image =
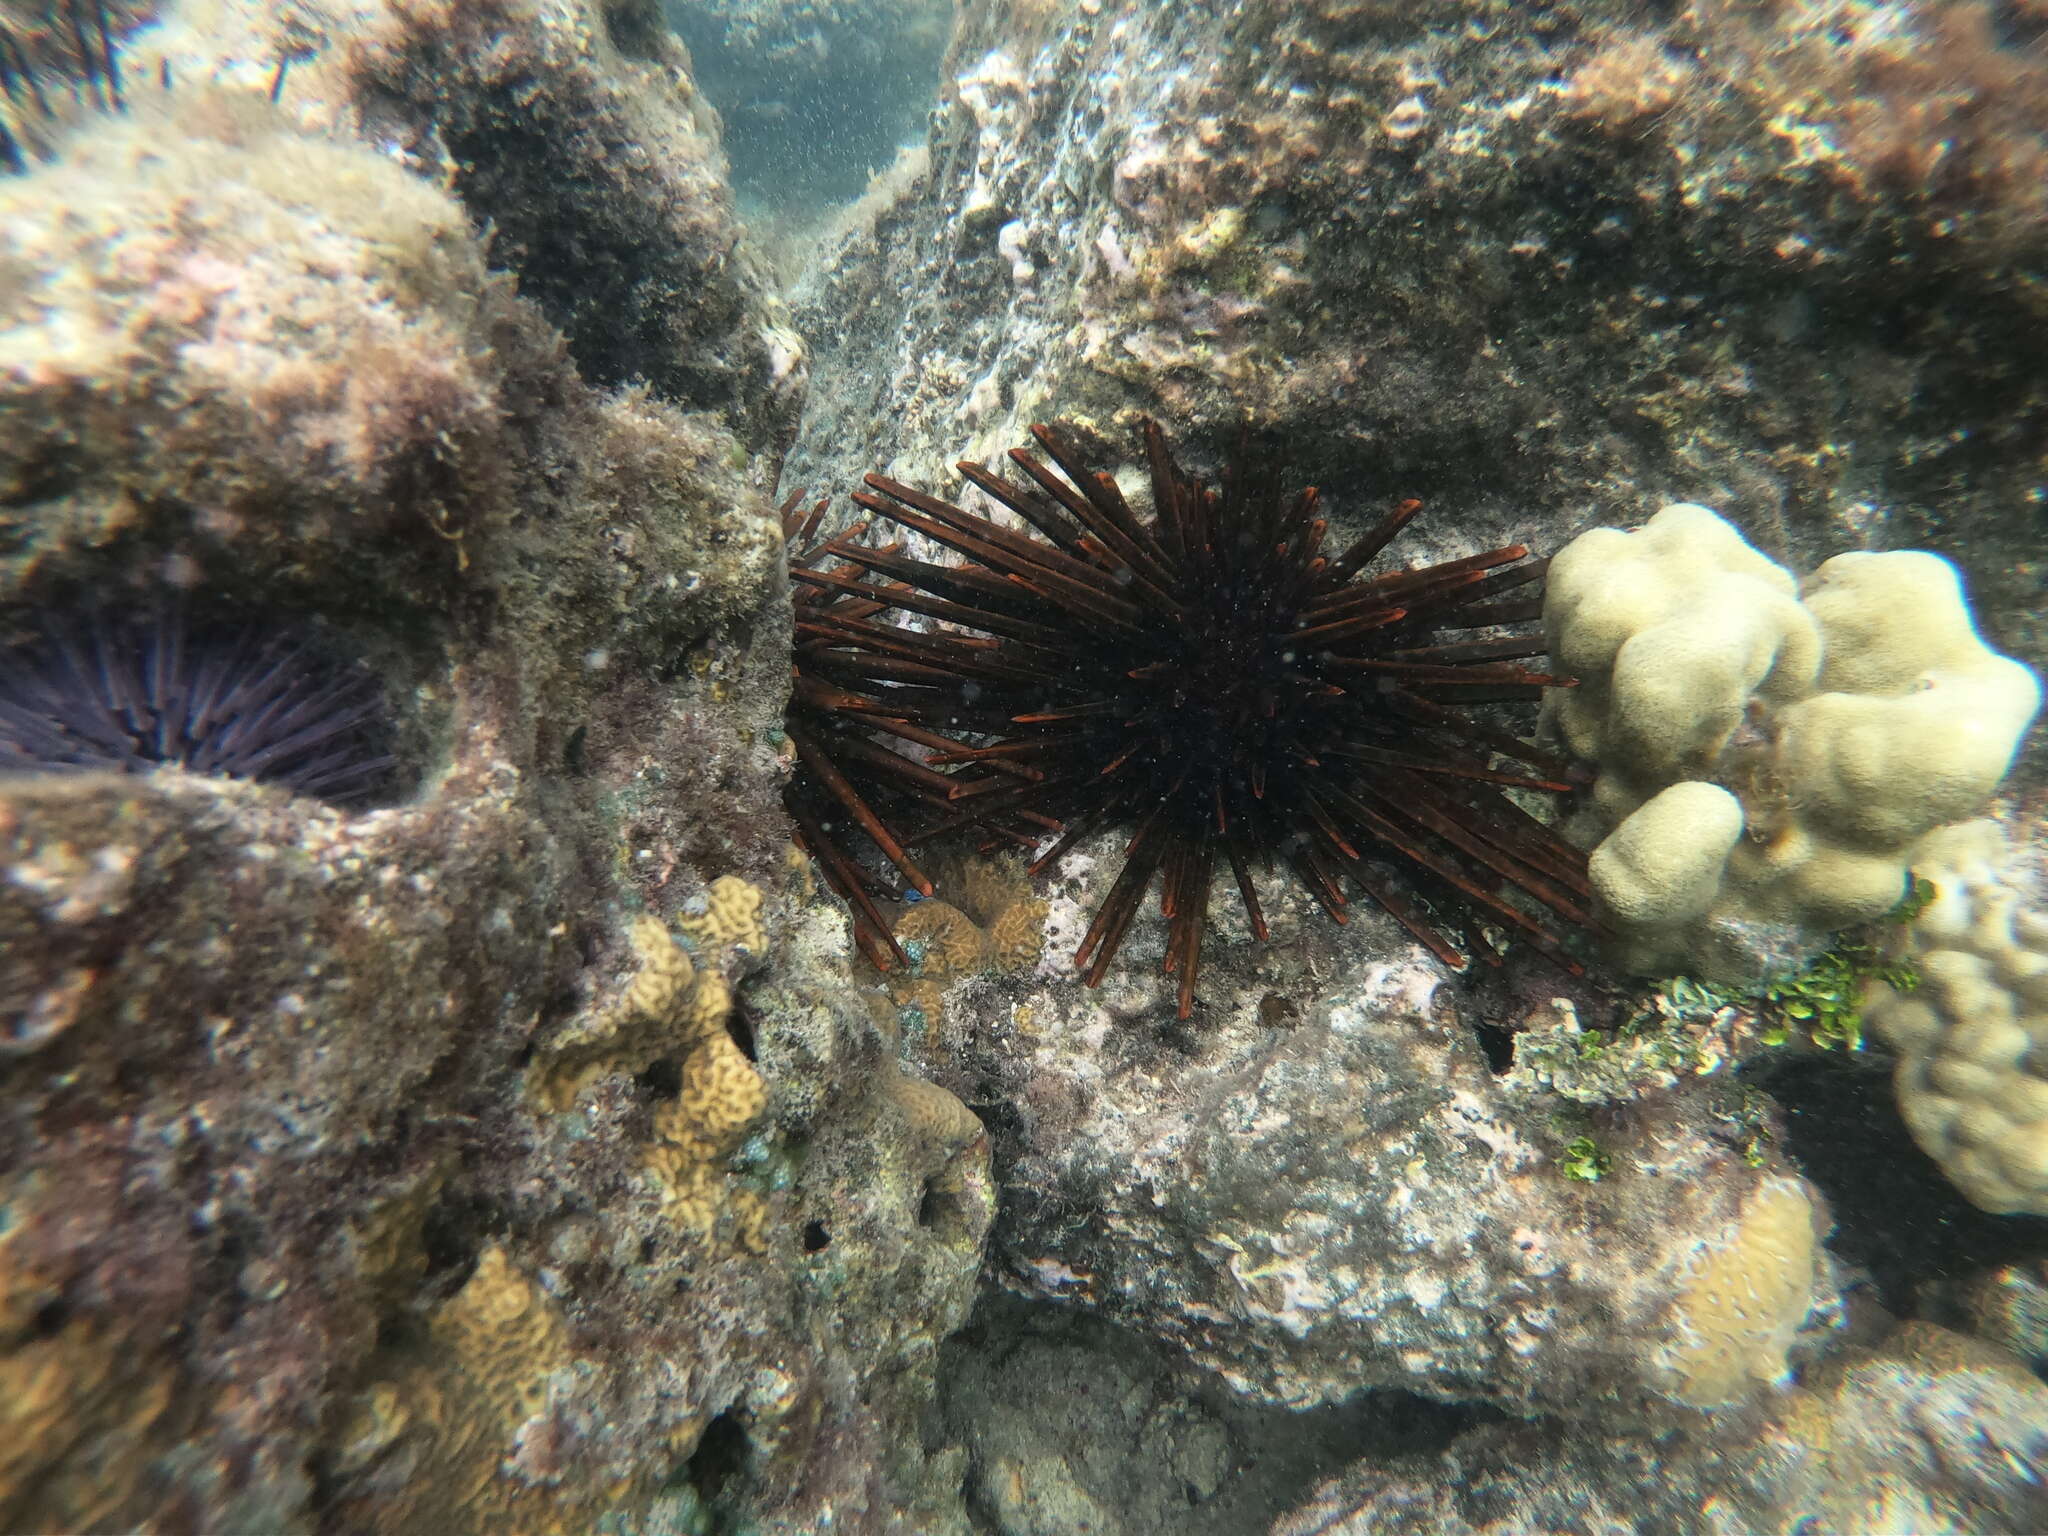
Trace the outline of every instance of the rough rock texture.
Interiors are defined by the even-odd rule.
[[[1365,1452],[1379,1458],[1436,1452],[1476,1416],[1394,1392],[1366,1394],[1342,1406],[1298,1414],[1247,1403],[1177,1353],[1065,1308],[1029,1305],[992,1293],[942,1353],[940,1412],[967,1452],[969,1502],[987,1530],[1007,1536],[1241,1536],[1264,1529],[1304,1488]]]
[[[816,360],[788,483],[851,489],[869,469],[951,495],[956,458],[995,459],[1037,418],[1069,417],[1118,450],[1136,413],[1162,417],[1196,460],[1220,458],[1244,427],[1323,493],[1336,538],[1354,534],[1407,494],[1427,502],[1407,558],[1420,563],[1519,540],[1552,551],[1589,524],[1628,526],[1670,501],[1709,502],[1796,574],[1848,549],[1932,548],[1961,567],[1988,645],[2041,668],[2038,441],[2048,416],[2038,166],[2048,120],[2037,20],[1994,5],[1507,4],[1505,0],[1152,6],[1124,0],[990,0],[964,7],[924,171],[804,279],[795,311]],[[1747,1023],[1684,1021],[1595,1085],[1560,1030],[1510,1075],[1498,1030],[1570,1015],[1604,1029],[1624,1018],[1613,997],[1511,956],[1503,976],[1448,983],[1375,915],[1337,932],[1267,885],[1275,941],[1258,946],[1219,898],[1196,1018],[1171,1025],[1156,901],[1133,924],[1121,975],[1094,995],[1074,991],[1068,963],[1117,859],[1113,833],[1045,896],[1044,954],[1032,970],[898,978],[892,991],[914,1059],[991,1118],[1005,1194],[992,1257],[1003,1283],[1171,1344],[1253,1400],[1306,1406],[1379,1385],[1572,1421],[1486,1435],[1595,1449],[1527,1529],[1565,1529],[1572,1486],[1629,1530],[1647,1456],[1616,1437],[1642,1431],[1687,1480],[1663,1509],[1675,1531],[1712,1530],[1716,1510],[1781,1508],[1716,1468],[1716,1451],[1769,1475],[1788,1368],[1818,1395],[1850,1346],[1834,1287],[1868,1288],[1818,1247],[1829,1217],[1798,1177],[1767,1098],[1733,1078],[1732,1063],[1767,1051]],[[1078,1475],[1075,1436],[1036,1458],[1046,1494],[1008,1493],[998,1530],[1038,1530],[1078,1482],[1096,1518],[1145,1524]],[[1898,1498],[2021,1516],[2017,1485],[1967,1486],[1926,1456],[1896,1464]],[[1463,1462],[1403,1470],[1400,1496],[1449,1520]],[[1749,1232],[1781,1267],[1742,1278],[1703,1260]],[[1511,1478],[1544,1476],[1524,1449],[1498,1456],[1504,1488],[1469,1524],[1513,1516]],[[1689,1285],[1721,1278],[1735,1298],[1688,1312]],[[1728,1358],[1710,1370],[1690,1350],[1718,1330]],[[1828,1485],[1848,1501],[1881,1450]],[[2037,745],[2022,747],[2020,789],[2041,776]],[[1352,1529],[1402,1528],[1379,1509]]]
[[[786,859],[776,752],[790,624],[762,482],[804,382],[804,352],[761,291],[725,200],[713,127],[646,0],[191,0],[134,42],[130,115],[80,127],[53,167],[0,184],[0,626],[87,594],[301,614],[385,679],[415,792],[364,815],[197,777],[9,781],[0,793],[0,1526],[215,1531],[966,1532],[1045,1530],[1170,1524],[1164,1464],[1213,1528],[1284,1504],[1278,1478],[1241,1504],[1218,1446],[1333,1422],[1376,1386],[1429,1398],[1429,1434],[1379,1436],[1284,1529],[1674,1528],[2039,1528],[2040,1384],[2000,1355],[1910,1321],[1887,1341],[1771,1106],[1715,1068],[1753,1046],[1719,1024],[1601,1088],[1566,1071],[1561,1023],[1514,1071],[1501,1031],[1530,1019],[1612,1019],[1613,997],[1525,963],[1452,984],[1376,916],[1339,931],[1272,886],[1266,947],[1220,905],[1204,1009],[1175,1027],[1149,912],[1112,987],[1078,990],[1068,960],[1113,867],[1108,844],[1041,893],[968,879],[910,925],[917,963],[874,996],[848,965],[845,920]],[[799,326],[824,355],[795,470],[838,488],[873,467],[940,488],[953,457],[999,453],[1034,416],[1160,413],[1199,454],[1249,424],[1327,494],[1341,535],[1408,493],[1430,501],[1417,560],[1710,500],[1799,570],[1846,546],[1931,545],[1966,569],[1993,645],[2039,664],[2040,175],[2032,8],[1353,0],[1172,6],[1120,0],[991,0],[966,6],[926,166],[812,279]],[[940,1339],[967,1316],[999,1180],[995,1276],[1039,1306],[1103,1314],[1137,1338],[1045,1337],[1000,1313],[923,1432]],[[2038,1357],[2038,1255],[2019,1237],[1943,1302]],[[1102,1357],[1107,1407],[994,1412],[992,1396],[1089,1385],[1074,1339]]]
[[[796,461],[806,484],[849,485],[871,467],[938,490],[955,458],[1001,452],[1047,412],[1099,423],[1140,408],[1219,446],[1245,417],[1324,493],[1340,522],[1412,493],[1432,506],[1421,532],[1474,549],[1508,529],[1549,548],[1586,523],[1625,523],[1672,499],[1720,506],[1769,553],[1803,570],[1845,547],[1933,547],[1966,568],[1996,646],[2038,665],[2048,652],[2037,604],[2037,442],[2048,399],[2040,374],[2042,222],[2023,214],[2040,187],[2021,170],[2048,126],[2039,53],[1999,46],[1988,4],[1754,7],[1712,0],[1651,10],[1617,0],[1528,7],[1501,0],[1161,6],[1093,0],[989,0],[965,9],[922,187],[815,273],[798,307],[819,368]]]
[[[735,223],[715,115],[696,91],[684,52],[664,23],[657,0],[299,0],[283,7],[249,0],[190,0],[168,7],[165,27],[136,37],[129,67],[146,82],[167,58],[177,81],[226,80],[260,91],[276,82],[280,109],[298,127],[356,135],[456,196],[474,226],[488,231],[490,264],[515,274],[521,290],[562,333],[584,378],[598,387],[642,381],[663,401],[721,413],[749,449],[780,453],[794,422],[804,386],[804,352]]]
[[[1241,922],[1217,925],[1233,942],[1230,964],[1259,971],[1229,993],[1213,982],[1192,1029],[1167,1031],[1153,1016],[1167,994],[1140,963],[1093,995],[1063,979],[1059,939],[1035,977],[953,980],[936,1017],[923,1005],[922,1060],[970,1100],[1011,1105],[1009,1194],[995,1252],[1005,1283],[1030,1296],[1067,1299],[1176,1345],[1250,1398],[1296,1408],[1340,1400],[1363,1387],[1394,1386],[1448,1400],[1585,1414],[1656,1412],[1667,1399],[1726,1401],[1783,1374],[1789,1337],[1810,1319],[1824,1332],[1833,1290],[1813,1244],[1828,1222],[1788,1173],[1754,1165],[1738,1151],[1732,1087],[1691,1077],[1686,1089],[1603,1116],[1599,1134],[1614,1171],[1592,1184],[1567,1176],[1565,1146],[1591,1123],[1533,1079],[1497,1080],[1432,964],[1399,950],[1368,960],[1360,933],[1329,938],[1307,899],[1275,892],[1265,904],[1275,930],[1272,953],[1249,957]],[[1766,1242],[1751,1267],[1702,1278],[1701,1251],[1745,1251],[1753,1202],[1790,1190],[1809,1234],[1796,1250]],[[1719,1328],[1730,1290],[1757,1287],[1781,1299],[1752,1332]],[[1052,903],[1054,932],[1090,904],[1062,892]]]
[[[1580,1432],[1500,1426],[1473,1430],[1440,1458],[1376,1467],[1362,1464],[1272,1526],[1273,1536],[1547,1536],[1559,1532],[1674,1531],[1730,1536],[1765,1530],[1799,1530],[1838,1536],[1877,1531],[2023,1533],[2039,1530],[2048,1513],[2042,1487],[2048,1464],[2048,1387],[2001,1351],[1926,1323],[1909,1321],[1876,1347],[1848,1351],[1787,1396],[1739,1440],[1724,1425],[1694,1436],[1588,1438]]]
[[[761,1530],[959,1530],[960,1457],[927,1462],[907,1428],[930,1390],[936,1342],[965,1316],[992,1206],[981,1124],[952,1096],[899,1072],[892,1042],[849,987],[844,919],[800,900],[777,802],[789,625],[775,524],[744,478],[744,439],[777,409],[765,368],[739,369],[716,402],[617,383],[550,324],[545,286],[495,274],[466,207],[404,163],[243,90],[185,85],[84,125],[56,164],[0,184],[0,626],[85,599],[120,606],[163,598],[314,623],[384,679],[414,793],[353,817],[276,788],[188,775],[13,777],[0,786],[0,1169],[0,1525],[10,1530],[189,1529],[240,1533],[691,1530],[744,1513]],[[721,271],[721,205],[674,187],[666,237],[676,270]],[[708,338],[759,335],[741,287],[671,290],[666,314]],[[576,187],[631,226],[628,189]],[[347,68],[381,59],[360,16]],[[427,28],[437,12],[407,7],[384,25]],[[537,35],[510,27],[496,40],[514,55]]]

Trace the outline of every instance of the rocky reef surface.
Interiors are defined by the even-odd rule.
[[[2048,1522],[2048,1226],[2031,1209],[2038,934],[1992,935],[1974,913],[2026,913],[2043,827],[2039,732],[1992,805],[2010,860],[1912,929],[1827,947],[1826,969],[1745,993],[1521,953],[1456,977],[1375,911],[1336,928],[1303,890],[1260,877],[1267,941],[1218,893],[1195,1015],[1179,1022],[1150,903],[1101,989],[1080,987],[1071,957],[1119,862],[1110,833],[1042,882],[972,844],[933,852],[938,897],[890,911],[909,965],[883,978],[853,954],[844,911],[792,851],[780,801],[792,617],[770,490],[849,491],[869,469],[951,497],[955,458],[994,458],[1052,415],[1121,452],[1149,414],[1204,468],[1245,434],[1316,485],[1345,537],[1415,495],[1414,561],[1642,522],[1664,502],[1709,503],[1795,578],[1842,551],[1927,547],[1956,561],[1986,645],[2040,670],[2048,69],[2031,6],[1324,0],[1287,5],[975,0],[960,6],[926,152],[879,181],[787,300],[774,294],[732,204],[722,129],[655,0],[188,2],[108,10],[126,81],[120,109],[70,112],[0,184],[0,644],[19,649],[93,611],[286,625],[380,684],[394,771],[365,805],[185,769],[0,778],[0,1527],[33,1530],[1031,1533],[2033,1530]],[[900,62],[929,7],[702,6],[742,77],[749,37]],[[41,83],[88,106],[105,85],[68,36],[21,28]],[[1940,973],[1920,1010],[1861,1003],[1905,955]]]
[[[7,1530],[447,1531],[700,1529],[722,1499],[779,1528],[945,1529],[958,1478],[900,1434],[930,1391],[937,1341],[966,1317],[992,1204],[981,1124],[945,1092],[900,1072],[887,1029],[849,987],[844,929],[791,862],[777,803],[789,625],[778,532],[762,495],[802,377],[772,300],[749,278],[714,136],[650,8],[561,6],[178,11],[127,41],[128,108],[81,120],[54,161],[1,181],[0,600],[15,643],[81,609],[165,609],[294,624],[380,679],[401,769],[386,803],[339,809],[279,787],[182,771],[9,777],[0,801],[0,1282],[6,1451],[0,1517]]]
[[[1341,4],[1174,6],[1015,3],[965,8],[922,175],[813,268],[793,295],[815,368],[788,482],[847,487],[866,471],[956,497],[955,459],[995,460],[1050,414],[1091,431],[1136,481],[1135,419],[1156,416],[1198,462],[1220,463],[1245,435],[1322,491],[1337,548],[1407,495],[1426,505],[1403,539],[1411,564],[1515,542],[1555,551],[1587,527],[1639,524],[1668,502],[1709,503],[1798,579],[1843,551],[1928,548],[1956,562],[1983,642],[2039,672],[2046,659],[2040,591],[2043,225],[2033,173],[2048,141],[2048,77],[2033,23],[1993,6]],[[2038,1218],[1981,1216],[1911,1145],[1873,1049],[1844,1052],[1878,961],[1835,950],[1775,997],[1645,984],[1614,964],[1579,982],[1531,960],[1451,980],[1385,918],[1333,929],[1303,892],[1261,885],[1272,941],[1260,944],[1219,891],[1195,1019],[1177,1026],[1159,966],[1167,925],[1147,910],[1099,992],[1075,991],[1066,963],[1119,864],[1111,838],[1049,888],[1044,959],[898,991],[913,1060],[989,1116],[1003,1189],[989,1279],[1055,1315],[1094,1315],[1208,1370],[1239,1400],[1315,1416],[1342,1402],[1457,1404],[1448,1452],[1407,1458],[1383,1439],[1275,1530],[1916,1528],[2023,1529],[2039,1522],[2041,1384],[2009,1358],[1973,1353],[1974,1314],[1937,1301],[1954,1275],[1989,1276],[2048,1247]],[[995,1532],[1165,1529],[1117,1489],[1158,1476],[1161,1449],[1108,1473],[1095,1435],[1017,1448],[1014,1402],[969,1420],[979,1514]],[[2014,835],[2032,843],[2042,780],[2036,731],[2004,789]],[[2001,1448],[1965,1472],[1945,1435]],[[1233,1442],[1237,1478],[1257,1478],[1251,1439]],[[1069,1413],[1058,1384],[1038,1399],[1042,1422]]]

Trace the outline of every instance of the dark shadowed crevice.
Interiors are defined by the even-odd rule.
[[[1875,1054],[1846,1059],[1832,1055],[1786,1060],[1756,1079],[1784,1108],[1787,1151],[1825,1195],[1836,1226],[1827,1246],[1840,1258],[1868,1272],[1885,1308],[1900,1315],[1918,1314],[1923,1287],[2041,1254],[2048,1246],[2048,1218],[1989,1214],[1970,1204],[1913,1141],[1895,1105],[1886,1058]]]

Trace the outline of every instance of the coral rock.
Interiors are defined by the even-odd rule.
[[[1874,981],[1865,1013],[1875,1033],[1899,1054],[1893,1079],[1902,1115],[1916,1142],[1973,1203],[1990,1212],[2048,1214],[2048,1066],[2042,1059],[2048,1039],[2048,902],[2044,902],[2040,874],[2015,854],[1998,822],[1980,821],[1943,829],[1922,841],[1913,857],[1913,873],[1933,883],[1937,894],[1906,931],[1906,951],[1923,977],[1920,987],[1903,994]]]
[[[1757,1383],[1776,1383],[1786,1374],[1788,1349],[1812,1307],[1819,1244],[1814,1207],[1799,1184],[1786,1178],[1764,1182],[1725,1231],[1706,1240],[1686,1266],[1673,1317],[1677,1334],[1663,1358],[1676,1377],[1676,1396],[1689,1403],[1706,1408],[1733,1401]]]
[[[1592,849],[1589,874],[1617,935],[1616,958],[1637,972],[1680,970],[1728,980],[1752,980],[1766,968],[1757,940],[1775,924],[1811,938],[1880,916],[1902,897],[1909,848],[1933,827],[1976,811],[2001,780],[2040,701],[2040,682],[2027,667],[1994,652],[1977,636],[1954,566],[1928,553],[1846,554],[1827,561],[1802,588],[1706,507],[1671,505],[1635,531],[1593,530],[1559,551],[1549,571],[1545,612],[1552,650],[1580,684],[1547,697],[1547,713],[1571,749],[1597,766],[1591,806],[1572,828]]]

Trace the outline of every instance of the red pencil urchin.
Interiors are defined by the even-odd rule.
[[[873,585],[850,552],[868,528],[860,523],[822,541],[816,538],[829,502],[821,499],[806,511],[801,490],[782,504],[781,517],[793,586],[794,619],[792,689],[783,726],[798,759],[782,796],[800,842],[830,886],[851,908],[855,943],[879,970],[908,962],[875,900],[934,889],[908,853],[909,824],[925,830],[951,817],[951,800],[967,786],[967,777],[946,774],[896,749],[893,741],[923,753],[950,750],[958,743],[899,716],[897,703],[882,696],[903,686],[931,680],[901,654],[917,637],[871,621],[893,605],[882,589]],[[901,876],[902,887],[884,873],[884,862]],[[898,546],[867,554],[893,555]]]
[[[855,499],[864,509],[964,556],[965,565],[944,566],[845,541],[834,549],[858,574],[792,573],[813,591],[864,604],[860,622],[834,629],[848,672],[884,682],[858,707],[913,740],[952,737],[920,766],[969,774],[931,804],[1019,836],[1047,826],[1061,833],[1032,869],[1046,872],[1082,840],[1113,825],[1132,828],[1121,870],[1075,956],[1089,986],[1101,982],[1154,878],[1159,879],[1181,1017],[1193,1007],[1212,873],[1227,862],[1255,935],[1268,937],[1251,870],[1259,858],[1282,860],[1335,921],[1346,922],[1348,880],[1448,965],[1461,968],[1480,921],[1513,930],[1570,970],[1564,932],[1589,925],[1584,857],[1502,791],[1565,792],[1560,762],[1473,715],[1472,705],[1533,698],[1562,681],[1519,665],[1544,651],[1541,637],[1516,631],[1539,616],[1542,563],[1518,545],[1414,570],[1361,576],[1420,508],[1408,501],[1341,553],[1326,556],[1316,490],[1287,495],[1270,477],[1233,464],[1214,487],[1181,471],[1156,423],[1142,424],[1154,512],[1141,519],[1108,475],[1090,470],[1069,434],[1041,424],[1031,432],[1058,472],[1024,449],[1012,451],[1021,482],[963,462],[965,477],[1035,531],[1027,534],[873,473]],[[917,631],[872,621],[886,607],[937,623]]]
[[[41,641],[0,651],[0,772],[140,771],[171,764],[194,772],[273,783],[341,805],[360,805],[387,787],[394,775],[383,696],[375,680],[357,668],[334,665],[301,635],[255,623],[197,627],[177,611],[166,607],[145,618],[116,618],[100,613],[46,618]]]

